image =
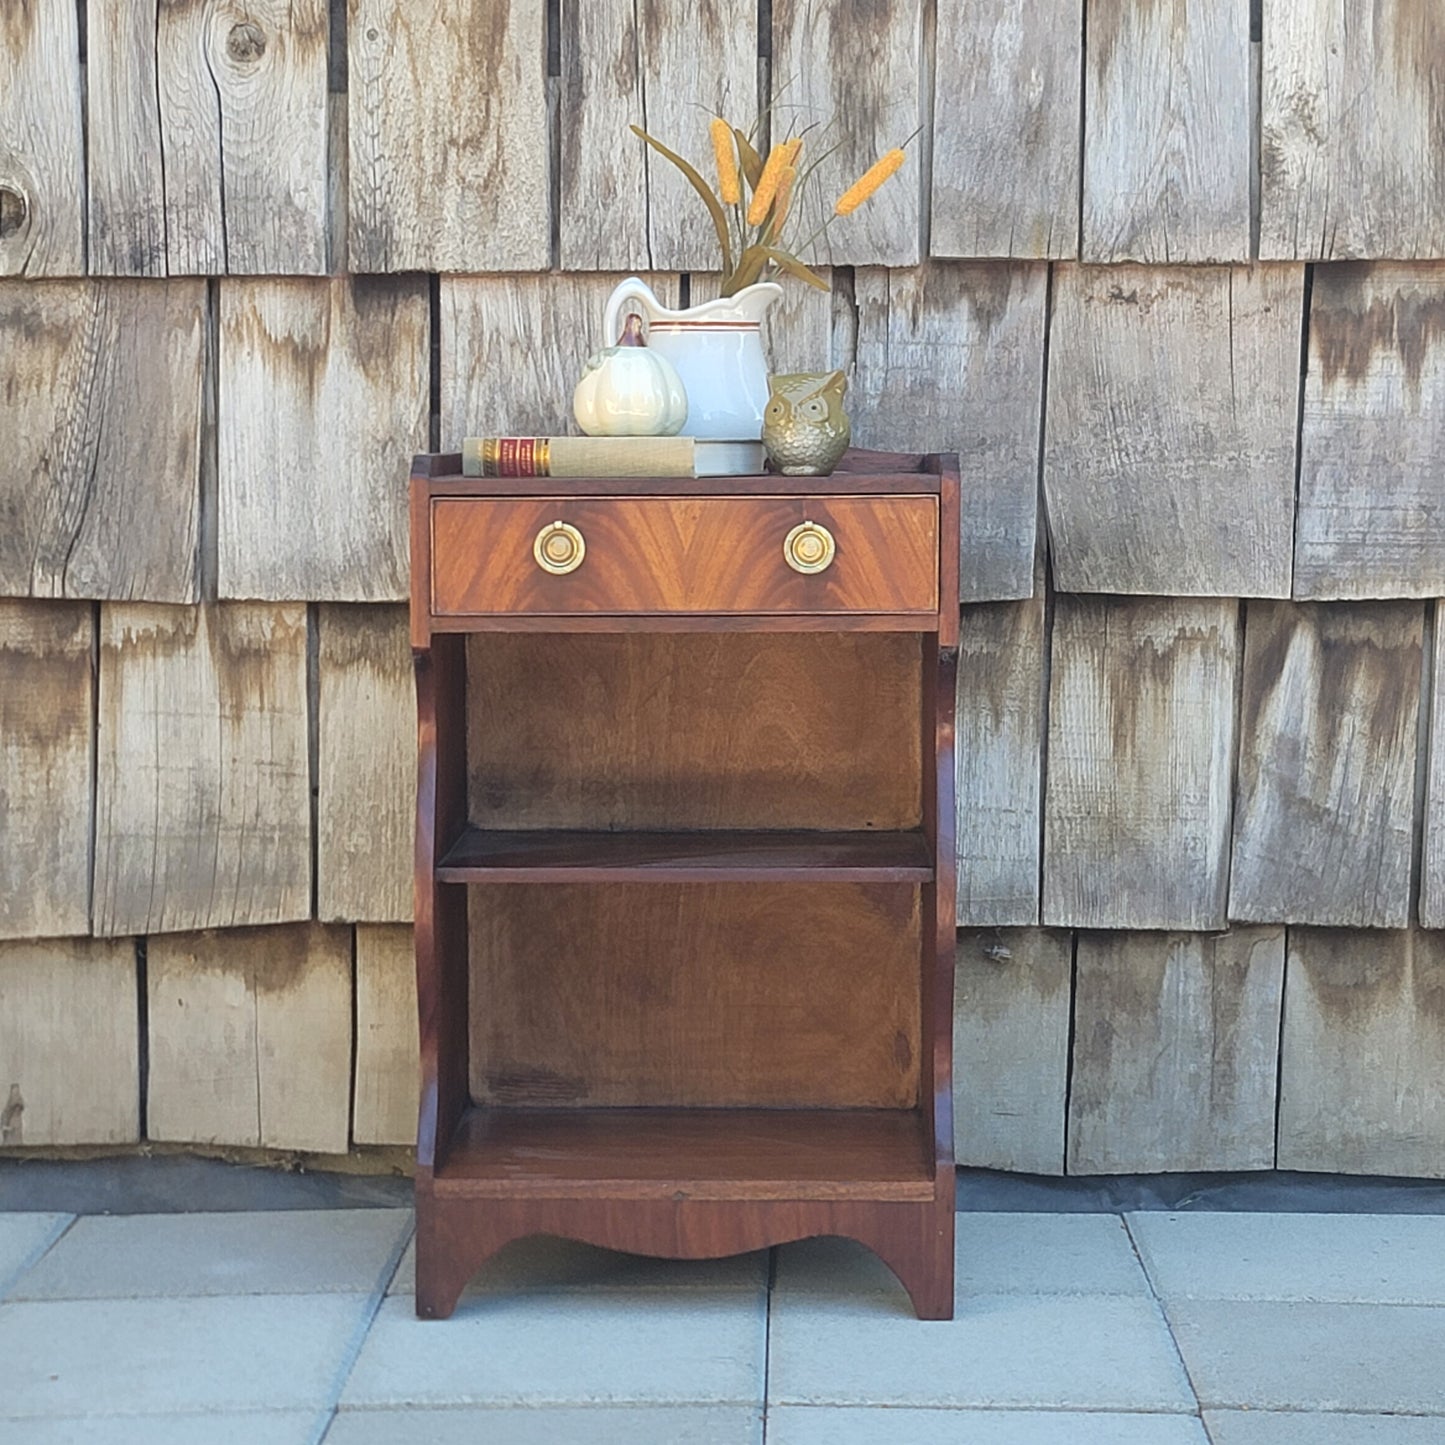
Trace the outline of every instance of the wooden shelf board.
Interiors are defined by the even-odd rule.
[[[934,870],[928,843],[921,830],[820,832],[790,831],[617,832],[484,830],[470,825],[437,865],[436,878],[449,883],[568,882],[806,881],[923,883],[933,880]]]
[[[438,1197],[505,1198],[613,1198],[682,1200],[931,1200],[934,1196],[933,1166],[922,1113],[910,1110],[523,1109],[474,1106],[465,1113],[432,1187]]]

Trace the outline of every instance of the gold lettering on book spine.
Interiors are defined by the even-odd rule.
[[[550,438],[510,438],[488,437],[481,440],[481,475],[487,477],[550,476]]]

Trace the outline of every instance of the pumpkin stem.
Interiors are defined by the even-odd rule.
[[[635,312],[628,315],[625,321],[622,333],[619,337],[616,344],[621,347],[644,347],[646,343],[642,329],[642,317]]]

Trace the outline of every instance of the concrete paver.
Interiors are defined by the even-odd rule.
[[[656,1288],[672,1290],[703,1287],[714,1289],[760,1289],[766,1286],[769,1260],[767,1250],[713,1260],[667,1260],[612,1251],[577,1242],[545,1236],[535,1236],[510,1243],[489,1260],[468,1285],[464,1298],[510,1294],[523,1290],[601,1288],[633,1289]],[[387,1292],[394,1295],[413,1294],[415,1283],[415,1242],[408,1245]]]
[[[17,1445],[93,1445],[309,1445],[315,1437],[319,1411],[310,1409],[298,1411],[254,1411],[235,1413],[178,1414],[29,1420],[15,1425]],[[0,1440],[7,1441],[6,1422],[0,1416]]]
[[[955,1242],[956,1293],[960,1300],[985,1294],[1150,1295],[1149,1285],[1121,1219],[1116,1215],[967,1213],[957,1215]],[[777,1281],[782,1288],[805,1288],[813,1298],[853,1298],[868,1290],[907,1298],[891,1271],[871,1251],[853,1241],[825,1237],[783,1246],[777,1252]]]
[[[1413,1215],[1373,1216],[1325,1214],[1199,1213],[1134,1213],[1128,1222],[1152,1282],[1162,1297],[1182,1299],[1262,1299],[1445,1305],[1445,1216]]]
[[[918,1322],[903,1302],[879,1294],[840,1301],[785,1288],[781,1279],[775,1292],[770,1336],[769,1397],[777,1403],[1067,1408],[1089,1410],[1194,1411],[1197,1407],[1158,1306],[1151,1300],[1112,1296],[962,1296],[952,1322]]]
[[[743,1406],[611,1406],[595,1407],[485,1408],[341,1411],[325,1437],[325,1445],[494,1445],[660,1445],[762,1445],[762,1409]]]
[[[1445,1438],[1445,1422],[1438,1417],[1391,1415],[1334,1414],[1318,1412],[1211,1411],[1204,1414],[1214,1445],[1439,1445]]]
[[[17,1281],[63,1231],[73,1216],[56,1213],[18,1213],[0,1213],[0,1300],[7,1297]]]
[[[418,1321],[409,1298],[386,1299],[372,1327],[341,1399],[346,1406],[455,1404],[726,1403],[762,1404],[767,1301],[763,1290],[612,1291],[598,1289],[565,1296],[538,1291],[507,1297],[464,1300],[449,1321]]]
[[[370,1302],[364,1297],[341,1295],[273,1296],[18,1302],[0,1304],[0,1360],[5,1360],[5,1385],[0,1397],[0,1418],[105,1414],[311,1408],[327,1404]]]
[[[1203,1405],[1276,1409],[1445,1414],[1445,1307],[1236,1300],[1171,1302],[1167,1313],[1195,1388]],[[1445,1440],[1445,1421],[1438,1422],[1440,1440]]]
[[[146,1215],[81,1218],[17,1284],[9,1297],[24,1300],[267,1294],[366,1293],[379,1288],[411,1226],[411,1211],[379,1209]]]
[[[1037,1445],[1210,1445],[1198,1417],[1185,1415],[1094,1413],[1059,1411],[967,1410],[780,1406],[768,1411],[768,1445]]]

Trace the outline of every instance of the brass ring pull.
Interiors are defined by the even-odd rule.
[[[584,538],[576,528],[559,519],[541,528],[535,539],[533,553],[536,563],[545,571],[554,575],[565,575],[574,571],[583,563],[586,551]]]
[[[825,571],[833,562],[836,550],[835,541],[830,531],[820,523],[809,521],[794,527],[786,536],[783,546],[784,559],[792,569],[803,574],[816,574]]]

